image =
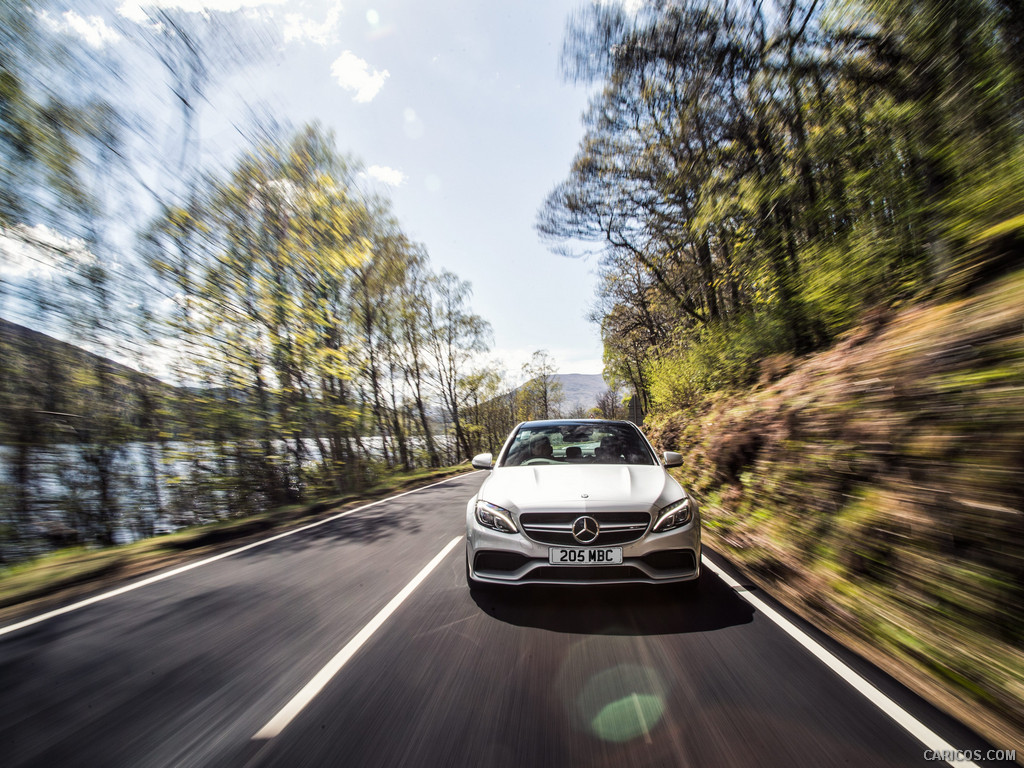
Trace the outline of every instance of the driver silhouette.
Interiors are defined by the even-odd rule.
[[[553,450],[549,438],[543,435],[533,438],[530,444],[530,458],[540,458],[551,459],[553,456]]]

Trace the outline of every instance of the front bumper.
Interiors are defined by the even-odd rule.
[[[471,581],[492,585],[557,584],[581,585],[646,583],[651,584],[665,584],[692,581],[699,578],[701,549],[700,518],[696,511],[690,524],[662,533],[647,532],[637,540],[621,545],[623,558],[622,565],[551,565],[548,560],[550,545],[534,541],[521,533],[511,534],[494,531],[480,525],[474,516],[475,498],[467,506],[467,569]]]

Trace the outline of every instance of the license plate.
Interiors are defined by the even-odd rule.
[[[595,565],[622,564],[622,547],[589,547],[587,548],[549,548],[549,563],[553,565]]]

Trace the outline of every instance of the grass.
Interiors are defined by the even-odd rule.
[[[438,469],[421,469],[389,475],[362,492],[318,499],[302,504],[285,506],[252,516],[191,527],[168,534],[123,545],[103,548],[73,547],[59,550],[0,570],[0,619],[30,609],[39,601],[72,597],[111,582],[135,577],[182,561],[224,546],[307,523],[347,505],[352,505],[468,470],[468,464]]]

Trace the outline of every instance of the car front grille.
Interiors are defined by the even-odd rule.
[[[561,546],[609,546],[630,543],[642,537],[649,527],[651,520],[650,514],[646,512],[527,512],[520,515],[519,520],[525,535],[534,541],[545,544]],[[575,539],[572,534],[573,523],[581,516],[590,516],[598,522],[600,531],[596,540],[584,545]]]

